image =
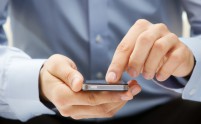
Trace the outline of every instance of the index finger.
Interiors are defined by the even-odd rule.
[[[111,63],[108,69],[106,76],[106,81],[112,83],[116,82],[116,81],[120,80],[121,76],[123,72],[127,66],[128,60],[129,62],[130,55],[134,49],[135,43],[139,35],[147,29],[147,28],[151,23],[146,20],[142,19],[141,19],[137,21],[136,22],[129,30],[120,43],[117,47],[116,51],[115,52]]]

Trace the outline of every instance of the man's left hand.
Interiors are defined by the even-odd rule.
[[[146,20],[140,19],[133,25],[124,37],[118,46],[114,54],[113,58],[106,75],[106,81],[113,83],[117,81],[121,78],[122,74],[125,70],[133,77],[137,77],[141,72],[145,79],[152,79],[156,74],[156,79],[160,81],[164,81],[172,75],[174,76],[181,77],[187,76],[192,70],[194,65],[194,57],[190,49],[183,43],[182,43],[174,33],[170,32],[166,25],[161,23],[159,24],[153,24]]]

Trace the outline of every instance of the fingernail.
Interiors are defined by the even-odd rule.
[[[134,87],[131,91],[132,95],[134,96],[138,94],[141,90],[139,87]]]
[[[126,96],[122,96],[121,99],[125,101],[130,100],[133,98]]]
[[[113,72],[109,72],[107,76],[108,81],[111,82],[115,81],[116,79],[116,74]]]
[[[133,78],[137,77],[137,72],[135,71],[133,71]]]
[[[77,85],[80,81],[80,78],[77,77],[73,78],[73,79],[71,83],[71,87],[72,89],[76,89],[76,83]]]
[[[161,81],[165,80],[164,79],[163,75],[159,74],[156,76],[157,80]]]
[[[137,73],[133,68],[129,68],[128,71],[128,72],[130,75],[130,76],[134,78],[137,77]]]
[[[148,80],[152,79],[154,77],[152,75],[147,73],[143,73],[144,78]]]

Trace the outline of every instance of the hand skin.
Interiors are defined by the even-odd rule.
[[[137,94],[141,91],[141,87],[137,83],[137,82],[133,80],[128,82],[129,84],[129,90],[124,92],[108,92],[104,91],[100,92],[90,92],[82,91],[81,89],[83,82],[84,78],[78,71],[76,66],[74,62],[68,58],[64,56],[56,54],[52,56],[46,61],[41,69],[40,74],[39,87],[40,85],[40,96],[44,99],[53,103],[56,107],[62,116],[69,117],[76,119],[95,118],[111,117],[120,109],[125,105],[127,101],[133,99],[133,96]]]
[[[194,66],[194,57],[190,49],[186,45],[181,42],[175,34],[169,31],[166,25],[161,23],[157,24],[153,24],[148,21],[144,19],[140,19],[131,27],[118,46],[115,52],[111,63],[108,69],[106,76],[106,81],[111,82],[115,82],[120,79],[122,74],[125,70],[133,77],[137,77],[141,72],[145,79],[152,79],[155,75],[157,80],[162,81],[166,80],[171,76],[182,77],[186,76],[191,73]]]

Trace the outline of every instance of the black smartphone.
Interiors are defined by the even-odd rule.
[[[86,80],[82,87],[82,90],[85,91],[127,91],[129,89],[128,84],[124,83],[126,82],[120,81],[115,84],[109,84],[104,80]]]

